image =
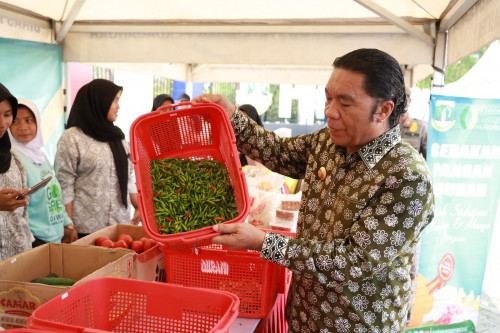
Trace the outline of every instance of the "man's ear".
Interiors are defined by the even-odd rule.
[[[380,102],[374,115],[374,121],[381,123],[385,122],[389,117],[394,109],[394,105],[393,101],[388,100],[386,101]]]

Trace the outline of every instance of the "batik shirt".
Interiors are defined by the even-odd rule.
[[[346,149],[331,142],[328,127],[310,134],[289,138],[281,138],[250,121],[240,112],[236,112],[231,120],[237,139],[238,149],[277,173],[296,178],[304,178],[296,238],[267,232],[260,256],[288,268],[294,273],[287,299],[286,314],[290,332],[385,332],[404,332],[411,293],[410,269],[413,259],[413,248],[420,238],[421,230],[433,219],[434,203],[429,170],[421,155],[401,139],[398,125],[353,153],[347,154]]]
[[[18,208],[13,211],[0,211],[0,261],[32,248],[32,243],[34,239],[30,230],[28,222],[28,206]],[[21,161],[15,153],[11,152],[12,156],[9,169],[4,173],[0,175],[0,189],[11,189],[19,190],[27,188],[27,183],[25,170]]]
[[[91,233],[117,223],[130,224],[130,200],[127,196],[128,204],[126,208],[122,203],[120,189],[113,156],[109,143],[98,141],[87,135],[79,127],[72,127],[63,132],[58,144],[54,167],[55,172],[62,189],[62,194],[64,205],[73,202],[73,214],[72,219],[76,229],[80,233]],[[133,178],[133,165],[129,159],[128,193],[138,193]],[[129,152],[128,145],[123,141],[126,152]]]

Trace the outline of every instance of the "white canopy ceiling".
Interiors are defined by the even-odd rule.
[[[219,81],[234,82],[303,83],[324,84],[331,71],[331,64],[336,57],[359,47],[372,47],[381,49],[393,55],[403,66],[408,82],[415,82],[432,71],[431,65],[441,68],[457,61],[500,37],[500,1],[494,0],[254,0],[105,0],[6,0],[0,2],[0,37],[62,44],[64,61],[90,63],[165,76],[179,80],[195,82]]]

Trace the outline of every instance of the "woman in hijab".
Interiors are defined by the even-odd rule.
[[[133,178],[133,166],[129,159],[129,148],[122,130],[113,124],[118,114],[120,96],[123,88],[110,81],[102,79],[95,79],[81,88],[76,95],[67,123],[67,128],[59,140],[55,160],[55,173],[62,187],[63,197],[67,212],[79,233],[77,237],[82,237],[108,226],[119,223],[123,224],[128,223],[138,224],[141,220],[137,206],[137,191]],[[134,205],[135,211],[132,220],[130,220],[130,204]]]
[[[71,243],[77,239],[77,233],[71,220],[68,216],[62,201],[60,185],[53,173],[52,167],[43,151],[43,141],[40,123],[40,114],[36,105],[28,100],[19,99],[16,118],[9,129],[12,148],[21,160],[26,171],[27,185],[31,187],[48,177],[53,176],[49,183],[41,190],[31,195],[28,207],[29,225],[35,240],[31,245],[35,247],[50,242],[58,243],[62,242]]]
[[[25,171],[23,166],[16,154],[11,152],[11,143],[8,133],[8,129],[16,118],[17,112],[17,99],[9,92],[7,88],[0,83],[0,231],[0,261],[8,258],[31,248],[33,239],[28,223],[28,207],[29,197],[20,200],[16,200],[17,195],[28,192]]]
[[[174,100],[173,99],[170,95],[166,94],[159,94],[161,95],[156,96],[153,101],[152,111],[156,111],[159,107],[167,105],[171,105],[174,104]]]
[[[239,105],[239,109],[247,116],[258,124],[258,125],[263,126],[263,124],[257,111],[255,107],[249,104],[245,104],[240,106]],[[254,161],[242,153],[239,154],[240,162],[242,167],[246,165],[256,165],[259,163],[255,161]]]

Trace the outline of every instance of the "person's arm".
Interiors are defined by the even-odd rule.
[[[138,225],[141,221],[141,217],[140,212],[138,205],[137,192],[137,187],[135,182],[134,171],[134,167],[131,161],[130,156],[130,148],[127,142],[124,140],[123,142],[125,150],[129,158],[127,159],[128,163],[128,177],[127,188],[131,204],[134,209],[134,213],[132,218],[130,222],[134,225]]]
[[[296,274],[310,278],[314,277],[327,284],[333,280],[342,285],[348,280],[359,282],[374,275],[387,274],[386,267],[393,264],[395,259],[411,251],[418,241],[421,230],[432,220],[434,205],[430,179],[414,173],[413,180],[402,182],[397,188],[398,182],[394,177],[395,183],[381,185],[369,205],[354,215],[358,217],[352,224],[347,235],[331,242],[301,238],[295,239],[291,237],[271,232],[263,233],[262,231],[248,224],[240,224],[218,225],[212,228],[222,234],[211,239],[213,243],[221,244],[234,248],[241,248],[257,250],[261,249],[261,256],[265,259],[282,265],[290,269]],[[323,223],[332,224],[336,221],[323,221]],[[320,274],[327,279],[319,278]]]
[[[137,193],[130,193],[130,200],[132,205],[134,209],[134,214],[131,220],[131,223],[135,225],[138,225],[141,221],[140,211],[138,207]]]
[[[77,230],[76,229],[72,223],[64,226],[64,234],[61,240],[61,243],[71,243],[77,240],[78,238]]]
[[[54,168],[55,174],[61,188],[63,202],[65,206],[68,217],[73,221],[73,204],[75,189],[75,182],[78,176],[77,169],[79,158],[77,149],[73,149],[73,143],[70,136],[63,133],[57,145],[57,150],[54,162]]]
[[[65,205],[65,209],[68,216],[71,220],[73,219],[72,206],[73,208],[73,203],[72,201],[66,204]]]
[[[282,138],[272,131],[267,130],[236,109],[235,105],[225,98],[219,95],[201,95],[193,100],[194,103],[203,102],[213,102],[224,108],[230,119],[236,138],[236,143],[239,151],[248,157],[260,163],[272,171],[297,179],[304,177],[308,157],[311,149],[314,149],[311,135],[305,135],[289,138]]]
[[[0,211],[13,211],[20,207],[27,206],[29,202],[29,197],[25,197],[24,199],[18,200],[15,198],[19,195],[27,192],[31,189],[27,188],[19,191],[12,189],[4,189],[0,190]]]

